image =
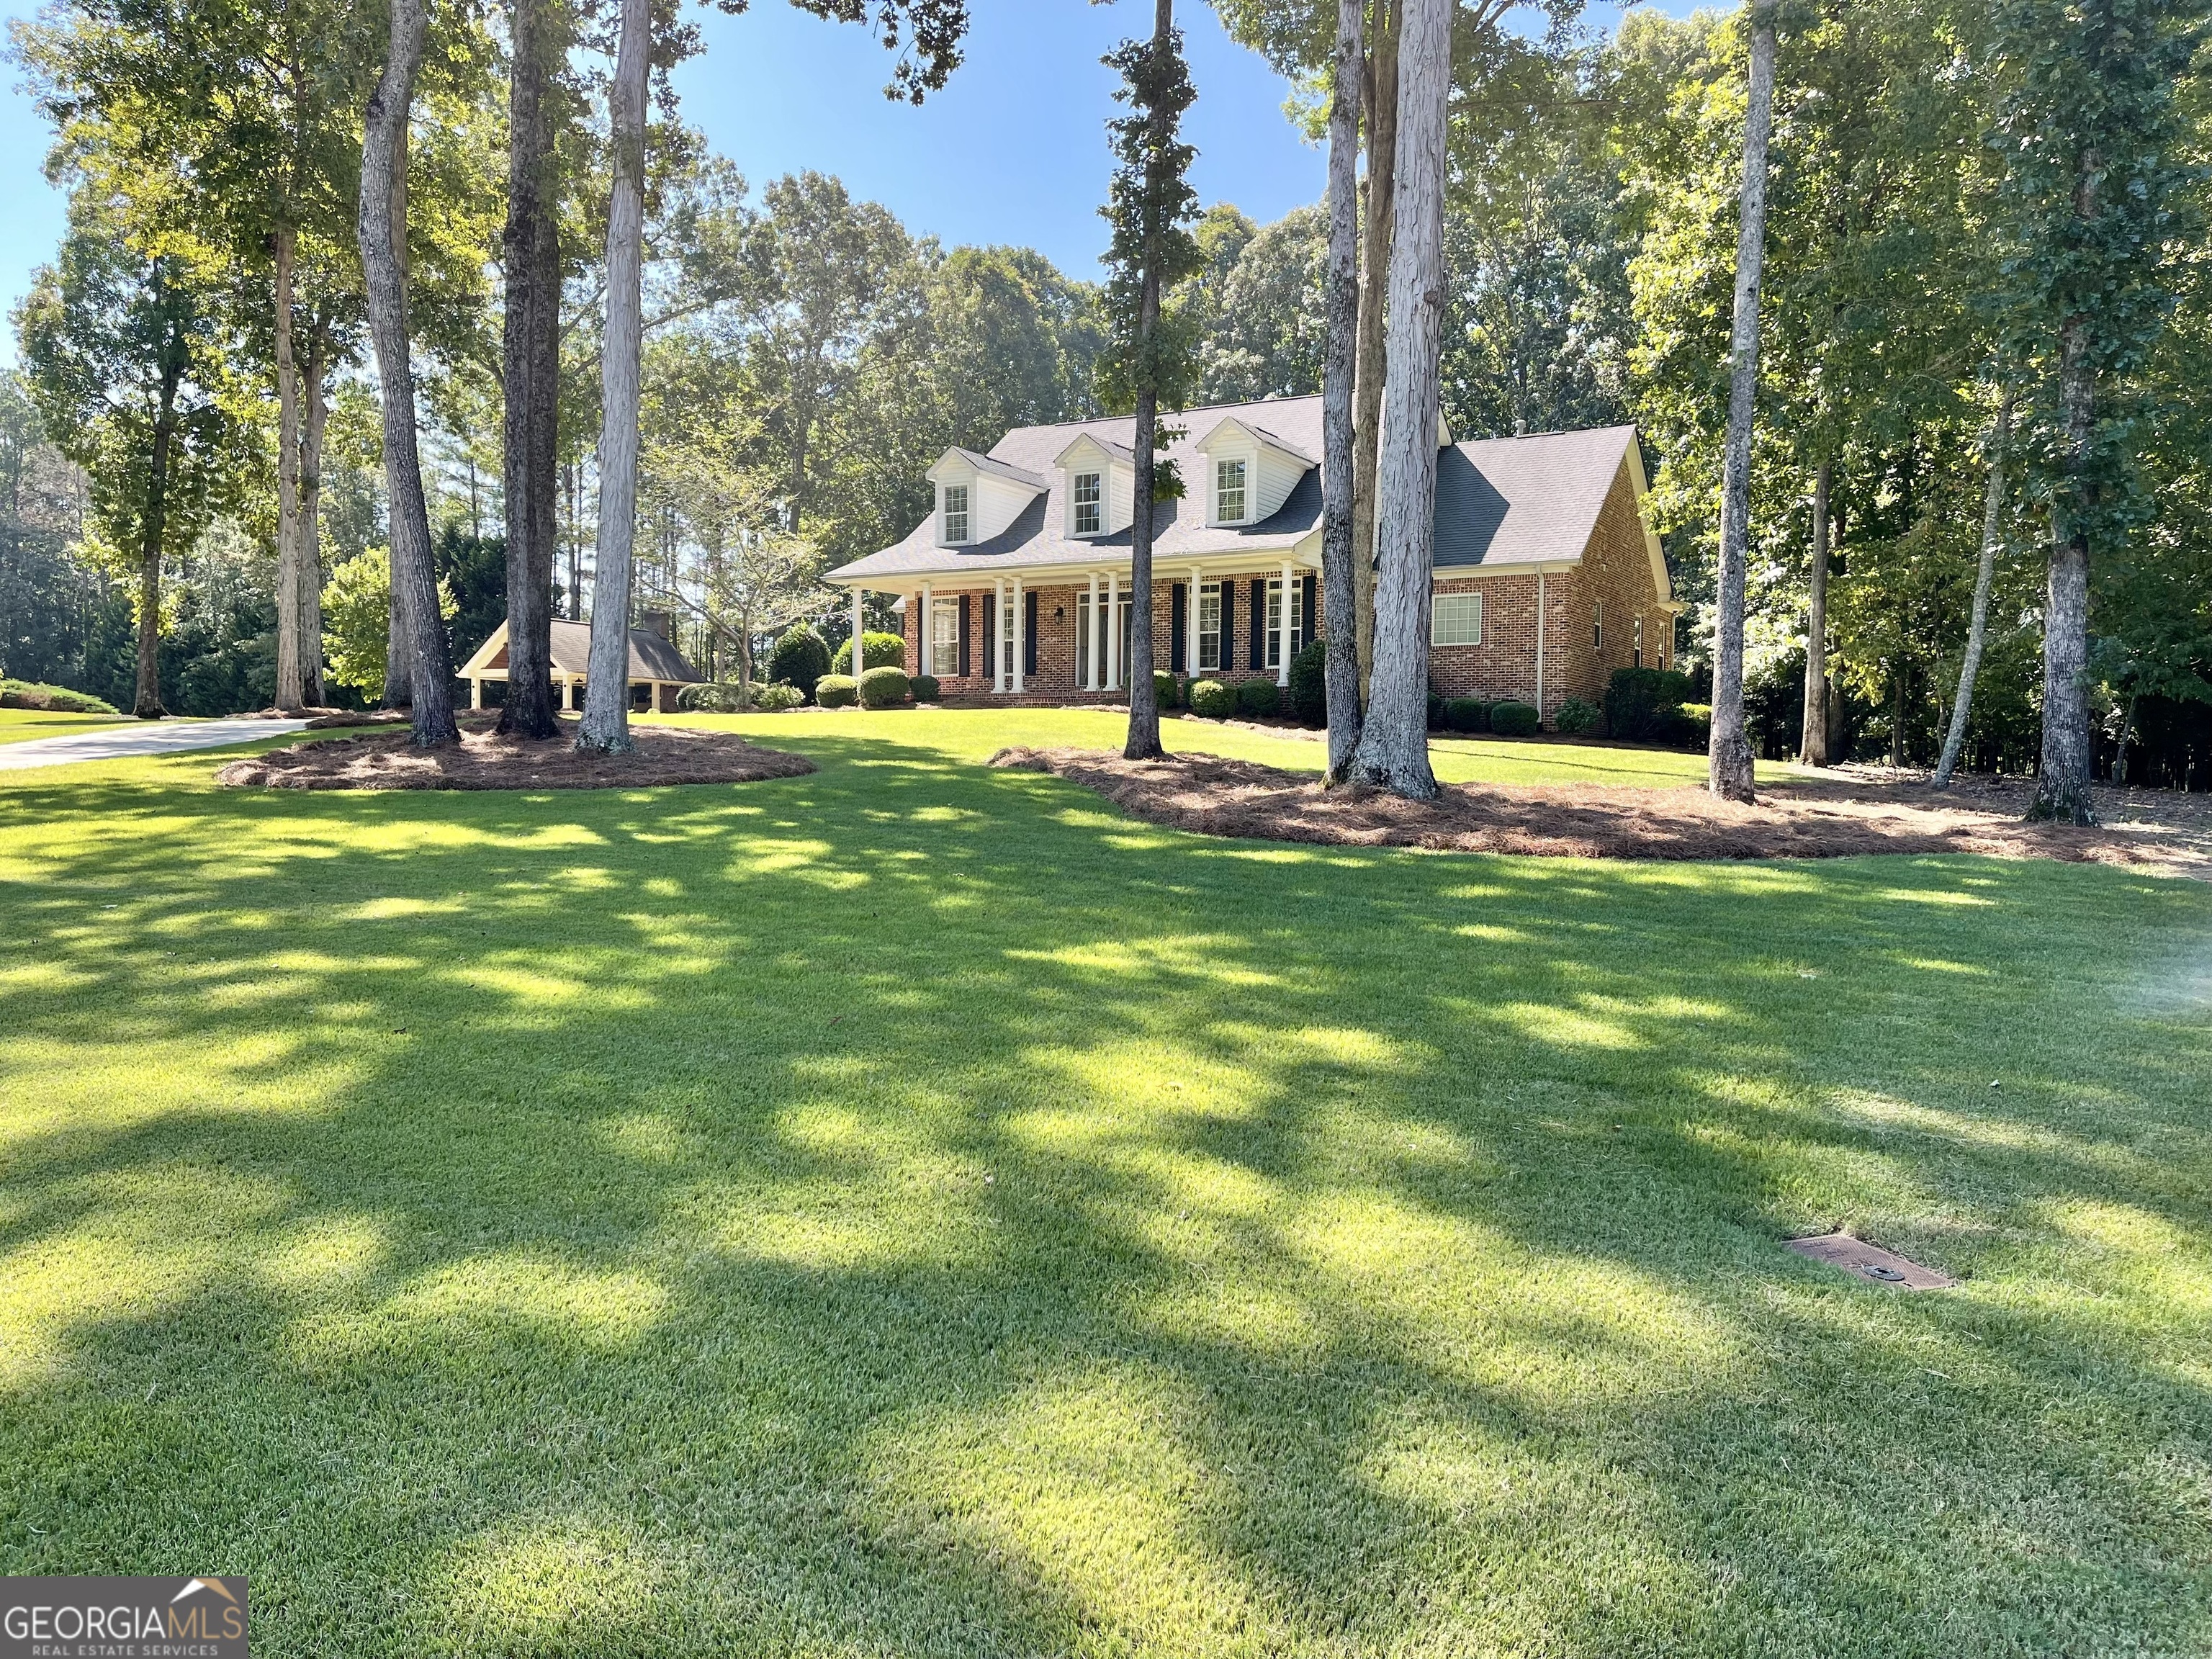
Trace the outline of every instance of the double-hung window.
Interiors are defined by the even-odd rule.
[[[1076,474],[1073,480],[1073,533],[1079,536],[1097,535],[1103,531],[1103,475],[1097,471]]]
[[[970,492],[969,485],[946,485],[944,489],[943,520],[944,539],[947,544],[959,544],[969,542],[971,527]]]
[[[1247,480],[1247,463],[1243,459],[1224,460],[1217,463],[1216,489],[1216,520],[1224,524],[1240,523],[1246,519],[1248,500]]]
[[[1593,649],[1603,650],[1604,619],[1602,600],[1595,600],[1595,604],[1593,626]]]
[[[1640,669],[1644,665],[1644,623],[1643,617],[1639,614],[1633,620],[1633,665]]]
[[[1200,583],[1199,601],[1199,653],[1197,667],[1200,672],[1219,672],[1223,665],[1221,583],[1217,581]]]
[[[1475,592],[1437,593],[1432,601],[1431,646],[1480,646],[1483,641],[1482,594]]]
[[[1284,586],[1279,577],[1267,580],[1265,662],[1267,667],[1279,667],[1281,661]],[[1293,659],[1303,647],[1304,608],[1300,585],[1294,585],[1290,591],[1291,611],[1289,650]]]
[[[940,677],[956,676],[959,672],[959,608],[957,601],[933,599],[931,609],[932,674]]]

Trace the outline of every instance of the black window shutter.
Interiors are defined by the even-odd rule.
[[[1317,593],[1317,583],[1316,575],[1310,574],[1303,578],[1302,640],[1310,644],[1316,637]]]
[[[1264,578],[1254,578],[1250,585],[1251,611],[1249,666],[1254,670],[1263,670],[1267,665],[1267,580]]]
[[[981,672],[984,677],[995,678],[997,672],[997,648],[999,630],[995,595],[985,594],[980,597],[984,636]]]
[[[1039,593],[1034,590],[1025,590],[1025,602],[1024,669],[1025,674],[1034,675],[1038,670],[1038,638]]]
[[[1220,604],[1220,642],[1218,655],[1221,668],[1225,672],[1234,665],[1234,594],[1237,584],[1232,580],[1224,579],[1219,585]]]
[[[959,599],[958,625],[958,673],[964,678],[971,674],[971,646],[970,595],[963,594]]]
[[[1187,583],[1177,583],[1171,587],[1170,671],[1176,672],[1186,672],[1186,638],[1188,628],[1188,602],[1189,588]]]

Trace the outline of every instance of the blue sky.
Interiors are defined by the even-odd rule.
[[[805,167],[840,174],[856,196],[885,203],[916,233],[933,234],[947,243],[1006,242],[1035,246],[1073,275],[1094,276],[1105,232],[1097,212],[1109,167],[1103,132],[1116,78],[1097,61],[1122,36],[1147,26],[1150,9],[1137,0],[1094,6],[1087,0],[975,0],[968,58],[950,85],[919,110],[882,97],[890,61],[866,29],[825,23],[772,0],[757,0],[739,17],[697,10],[707,48],[676,74],[685,115],[757,185]],[[1321,195],[1325,162],[1282,115],[1288,85],[1225,37],[1207,6],[1188,0],[1180,9],[1199,98],[1188,126],[1199,153],[1194,181],[1205,202],[1230,201],[1262,222]],[[0,301],[11,311],[62,232],[62,204],[40,172],[49,134],[11,77],[0,119]],[[31,0],[0,0],[0,16],[27,15]],[[13,361],[12,329],[0,331],[0,361]],[[1686,12],[1689,0],[1658,0],[1663,10]],[[1593,21],[1609,21],[1615,9],[1594,6]]]

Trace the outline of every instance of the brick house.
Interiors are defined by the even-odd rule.
[[[988,698],[1042,702],[1112,701],[1127,684],[1133,418],[1013,429],[986,454],[954,447],[929,470],[936,501],[932,516],[897,544],[833,570],[828,580],[851,591],[899,594],[908,672],[933,673],[948,699]],[[1647,483],[1632,426],[1447,444],[1440,450],[1434,557],[1431,684],[1440,694],[1534,702],[1547,726],[1567,698],[1596,701],[1614,667],[1673,665],[1676,611],[1663,556],[1641,512]],[[1162,418],[1182,432],[1169,451],[1188,493],[1156,507],[1153,609],[1156,667],[1232,682],[1265,675],[1285,684],[1290,661],[1324,621],[1320,612],[1322,399],[1307,397],[1195,410]]]

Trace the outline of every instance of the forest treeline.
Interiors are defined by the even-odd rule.
[[[2029,768],[2039,747],[2047,558],[2055,502],[2095,518],[2087,668],[2100,770],[2212,787],[2212,252],[2204,210],[2212,127],[2194,14],[2180,4],[2107,5],[2168,58],[2156,155],[2114,163],[2114,187],[2148,192],[2156,219],[2101,302],[2090,476],[2068,471],[2052,390],[2065,344],[2023,322],[2047,134],[2024,122],[2020,54],[2042,0],[1808,3],[1779,7],[1746,580],[1745,708],[1752,742],[1771,757],[1799,751],[1817,562],[1832,754],[1932,762],[1949,726],[1986,538],[1992,557],[1966,764]],[[313,582],[338,696],[374,696],[380,674],[379,559],[389,540],[376,383],[352,228],[359,197],[360,109],[381,57],[381,19],[299,7],[270,21],[79,0],[16,30],[16,50],[57,131],[49,172],[70,193],[69,233],[15,315],[21,370],[0,388],[0,671],[130,702],[144,594],[145,481],[155,428],[163,430],[167,498],[157,604],[164,696],[189,714],[262,706],[276,696],[281,599]],[[749,636],[814,611],[842,638],[818,573],[902,537],[928,508],[925,468],[949,443],[988,447],[1009,425],[1083,417],[1111,407],[1108,296],[1029,248],[944,247],[819,173],[749,183],[687,127],[663,87],[646,153],[635,603],[684,617],[687,647],[728,675]],[[1466,28],[1455,46],[1445,198],[1442,399],[1459,437],[1635,421],[1642,430],[1692,664],[1712,633],[1750,30],[1745,14],[1630,15],[1610,39],[1577,33],[1565,5],[1551,33]],[[455,660],[505,615],[503,359],[512,48],[504,17],[434,13],[407,155],[411,325],[434,550]],[[595,542],[610,155],[603,92],[614,20],[576,12],[551,92],[561,251],[553,606],[587,612]],[[1199,402],[1319,392],[1326,339],[1328,222],[1320,205],[1262,226],[1222,204],[1195,223],[1196,260],[1167,297]],[[1219,0],[1231,30],[1307,85],[1315,136],[1325,122],[1326,6]],[[315,426],[307,532],[287,540],[280,434]]]

